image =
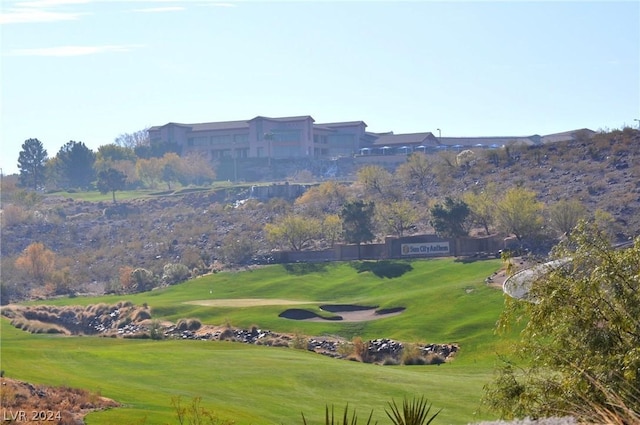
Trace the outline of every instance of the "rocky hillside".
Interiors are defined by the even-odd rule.
[[[211,272],[233,263],[245,266],[269,262],[271,248],[264,238],[263,227],[277,217],[293,210],[292,200],[276,198],[266,201],[248,200],[251,186],[228,189],[190,189],[161,193],[119,203],[79,201],[50,194],[38,199],[17,191],[9,192],[3,187],[2,235],[1,239],[3,303],[29,295],[49,296],[58,293],[146,290],[144,282],[130,280],[131,272],[136,269],[147,269],[154,277],[153,285],[160,284],[166,264],[183,264],[192,275]],[[514,186],[521,186],[536,192],[540,201],[549,206],[561,199],[579,199],[593,216],[597,211],[608,213],[619,239],[628,239],[640,234],[640,133],[636,130],[626,130],[595,134],[593,138],[533,147],[511,145],[505,149],[477,152],[475,161],[467,167],[454,167],[451,155],[435,154],[430,159],[434,165],[434,178],[419,198],[414,195],[418,189],[404,186],[406,197],[418,203],[417,208],[427,210],[426,202],[449,196],[458,196],[466,191],[493,183],[502,190]],[[40,242],[55,254],[55,272],[50,280],[39,285],[15,267],[15,259],[33,242]],[[358,163],[354,160],[341,162],[340,176],[355,181]],[[425,217],[415,228],[416,233],[429,231],[429,218]],[[356,184],[351,190],[352,196],[361,196]],[[305,170],[292,170],[298,174]]]

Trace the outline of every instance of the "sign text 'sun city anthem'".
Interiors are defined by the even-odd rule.
[[[401,251],[402,255],[437,255],[448,254],[450,251],[449,242],[433,242],[429,243],[421,243],[401,244]]]

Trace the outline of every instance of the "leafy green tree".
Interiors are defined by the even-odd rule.
[[[146,159],[155,158],[159,158],[163,157],[166,153],[174,153],[179,155],[181,153],[181,149],[179,145],[175,143],[167,143],[163,142],[161,143],[153,143],[135,146],[134,151],[137,157]]]
[[[467,192],[463,194],[463,201],[469,206],[470,212],[470,218],[473,224],[483,227],[487,235],[491,234],[491,230],[493,227],[495,221],[496,209],[496,200],[499,198],[497,189],[494,183],[489,183],[485,188],[478,192]]]
[[[466,222],[470,212],[468,205],[463,200],[454,199],[450,197],[446,197],[443,204],[436,204],[430,209],[431,219],[430,223],[438,235],[442,237],[451,237],[453,238],[467,235],[468,231],[466,227]]]
[[[342,225],[342,221],[338,214],[329,214],[324,217],[321,225],[322,231],[322,235],[327,242],[329,242],[330,246],[333,247],[335,243],[341,236],[343,232]]]
[[[162,178],[162,162],[160,158],[140,158],[136,163],[136,167],[135,167],[137,176],[146,186],[155,189]]]
[[[86,189],[90,187],[95,177],[94,165],[95,159],[95,155],[93,151],[87,147],[83,142],[70,141],[62,146],[56,156],[55,167],[56,176],[59,184],[63,187],[68,188],[76,187]]]
[[[294,251],[299,251],[306,247],[306,245],[318,236],[320,232],[321,226],[320,222],[316,219],[293,214],[289,214],[277,220],[275,223],[269,223],[265,225],[265,231],[267,239],[272,243],[281,246],[287,246]]]
[[[504,418],[521,417],[544,417],[570,414],[585,423],[639,423],[640,401],[640,262],[640,238],[636,239],[631,248],[615,249],[610,244],[608,235],[596,226],[581,222],[563,243],[554,248],[552,258],[565,260],[565,266],[552,268],[546,275],[538,277],[532,284],[530,294],[532,302],[508,299],[499,324],[499,329],[508,329],[513,322],[526,322],[516,353],[525,366],[519,367],[509,360],[500,368],[494,382],[486,387],[484,402],[501,414]],[[602,421],[603,413],[614,421]]]
[[[105,194],[109,192],[112,192],[113,203],[116,203],[115,191],[119,190],[123,190],[125,188],[126,180],[126,175],[120,171],[110,168],[109,169],[101,171],[98,174],[97,188],[101,193]]]
[[[586,214],[586,207],[578,200],[575,199],[571,200],[561,200],[553,204],[549,208],[548,215],[551,226],[554,229],[560,234],[569,234],[581,219],[585,218]]]
[[[117,144],[107,144],[99,147],[96,155],[96,159],[94,164],[94,168],[99,171],[109,168],[115,168],[114,165],[122,161],[126,161],[136,163],[137,158],[133,149],[116,145]]]
[[[496,208],[498,227],[504,232],[508,234],[513,234],[520,241],[527,238],[534,237],[540,233],[543,222],[542,209],[543,211],[543,204],[536,200],[536,193],[532,191],[518,187],[515,187],[508,190],[498,202]]]
[[[350,243],[356,243],[358,247],[358,258],[361,258],[361,244],[372,241],[375,236],[373,233],[373,221],[375,206],[374,202],[365,202],[361,200],[347,202],[343,207],[340,214],[343,224],[343,228],[345,240]]]
[[[44,184],[45,178],[45,165],[48,158],[47,152],[40,140],[31,138],[25,141],[22,145],[22,149],[19,154],[18,165],[20,176],[20,184],[24,187],[32,187],[35,191],[40,186]]]
[[[407,201],[393,201],[386,203],[377,202],[376,207],[376,218],[382,229],[387,234],[393,234],[402,237],[405,231],[410,229],[415,225],[419,218],[419,214],[415,206]]]

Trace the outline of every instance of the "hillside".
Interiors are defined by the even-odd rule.
[[[41,199],[3,188],[2,238],[1,242],[3,302],[25,296],[31,283],[15,268],[15,260],[32,242],[40,242],[55,253],[57,274],[48,287],[40,288],[30,295],[48,296],[57,293],[82,292],[98,293],[124,290],[120,275],[143,267],[159,277],[166,263],[181,263],[195,275],[222,269],[231,262],[246,265],[268,262],[271,249],[264,236],[263,225],[294,209],[292,202],[277,198],[262,202],[253,200],[243,203],[235,202],[248,198],[251,185],[220,189],[210,188],[149,193],[114,204],[110,201],[84,201],[71,195],[46,194]],[[404,193],[419,209],[426,210],[429,203],[447,196],[459,196],[466,191],[493,183],[501,190],[517,186],[535,191],[539,200],[548,206],[562,199],[578,199],[592,216],[598,211],[610,214],[612,228],[618,239],[625,240],[640,233],[640,132],[628,129],[596,134],[593,138],[529,147],[514,144],[499,150],[479,151],[473,164],[467,167],[452,166],[453,153],[430,155],[434,177],[422,190],[405,186]],[[347,162],[340,170],[340,179],[356,180],[357,164]],[[425,216],[415,225],[414,232],[430,232],[429,217]],[[352,196],[363,196],[356,184],[349,189]],[[288,175],[300,175],[304,169],[288,169]]]

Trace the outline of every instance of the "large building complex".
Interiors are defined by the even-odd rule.
[[[375,135],[365,132],[366,124],[360,121],[316,124],[311,116],[272,118],[259,116],[249,120],[187,124],[170,123],[149,128],[149,137],[152,144],[159,143],[177,144],[181,149],[183,154],[193,152],[214,159],[229,157],[236,158],[326,158],[355,155],[361,147],[371,145],[375,139]]]
[[[295,158],[334,158],[364,155],[404,155],[417,151],[427,152],[442,149],[473,149],[498,148],[510,142],[535,145],[573,139],[578,135],[589,137],[595,132],[585,129],[544,136],[536,135],[521,137],[467,137],[463,138],[449,137],[436,137],[430,132],[401,134],[387,133],[372,133],[366,131],[367,124],[362,121],[323,123],[316,124],[311,116],[302,116],[273,118],[260,116],[247,120],[188,124],[170,123],[160,126],[151,127],[148,131],[151,144],[169,143],[177,145],[183,154],[196,154],[213,160],[227,158],[272,158],[276,159]]]

